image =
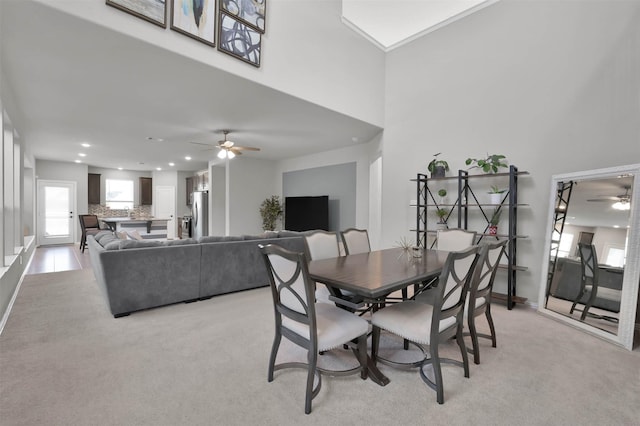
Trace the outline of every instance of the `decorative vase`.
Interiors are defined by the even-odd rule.
[[[435,166],[433,171],[431,173],[431,178],[441,178],[445,177],[445,173],[446,171],[444,166]]]
[[[498,205],[501,204],[503,194],[501,193],[490,193],[490,204]]]

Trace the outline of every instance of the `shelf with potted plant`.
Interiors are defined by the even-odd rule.
[[[507,305],[510,310],[516,302],[524,302],[524,299],[516,296],[516,272],[527,270],[527,266],[517,265],[517,240],[529,237],[517,232],[517,218],[518,208],[528,206],[528,204],[518,202],[518,177],[529,175],[527,171],[519,171],[517,167],[505,165],[505,156],[492,155],[483,160],[468,159],[466,164],[477,164],[471,168],[481,168],[482,174],[470,174],[468,170],[459,170],[457,176],[450,176],[431,178],[424,174],[419,173],[416,178],[410,180],[416,183],[416,227],[411,231],[416,233],[416,244],[424,248],[432,248],[436,245],[434,238],[428,246],[428,235],[433,235],[438,231],[428,224],[428,211],[443,209],[448,211],[447,217],[448,227],[452,226],[452,220],[457,220],[457,228],[478,230],[478,242],[486,238],[493,239],[507,239],[506,264],[501,266],[508,274],[507,295],[496,295],[507,301]],[[443,201],[437,198],[439,188],[446,182],[442,181],[457,181],[458,188],[455,201]],[[490,178],[489,187],[485,187],[484,192],[500,194],[500,200],[488,200],[489,196],[479,197],[475,194],[481,194],[478,184],[486,180]],[[497,221],[501,218],[503,223],[498,230],[489,229],[497,211]],[[508,168],[508,172],[499,172],[503,168]],[[481,222],[486,224],[483,229]],[[471,215],[475,220],[471,221]]]

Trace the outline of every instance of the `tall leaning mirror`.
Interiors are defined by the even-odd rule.
[[[553,175],[551,184],[545,247],[542,265],[542,278],[538,308],[540,312],[572,326],[632,350],[634,342],[634,333],[638,319],[640,272],[640,207],[638,202],[640,191],[640,164],[565,174]]]

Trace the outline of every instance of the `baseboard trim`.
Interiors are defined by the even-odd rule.
[[[33,258],[34,251],[31,251],[31,255],[28,260],[12,295],[11,299],[4,313],[0,322],[0,334],[1,336],[7,322],[20,289]],[[22,255],[30,251],[23,249]],[[31,244],[26,244],[25,247],[31,247],[29,246],[34,243],[31,240]]]

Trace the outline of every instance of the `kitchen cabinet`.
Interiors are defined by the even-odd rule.
[[[95,204],[99,205],[101,201],[100,194],[100,186],[101,174],[88,173],[88,204]]]
[[[190,176],[185,178],[186,184],[186,205],[190,206],[192,203],[191,199],[191,195],[194,190],[194,177]]]
[[[152,178],[144,177],[140,177],[140,205],[152,205]]]

